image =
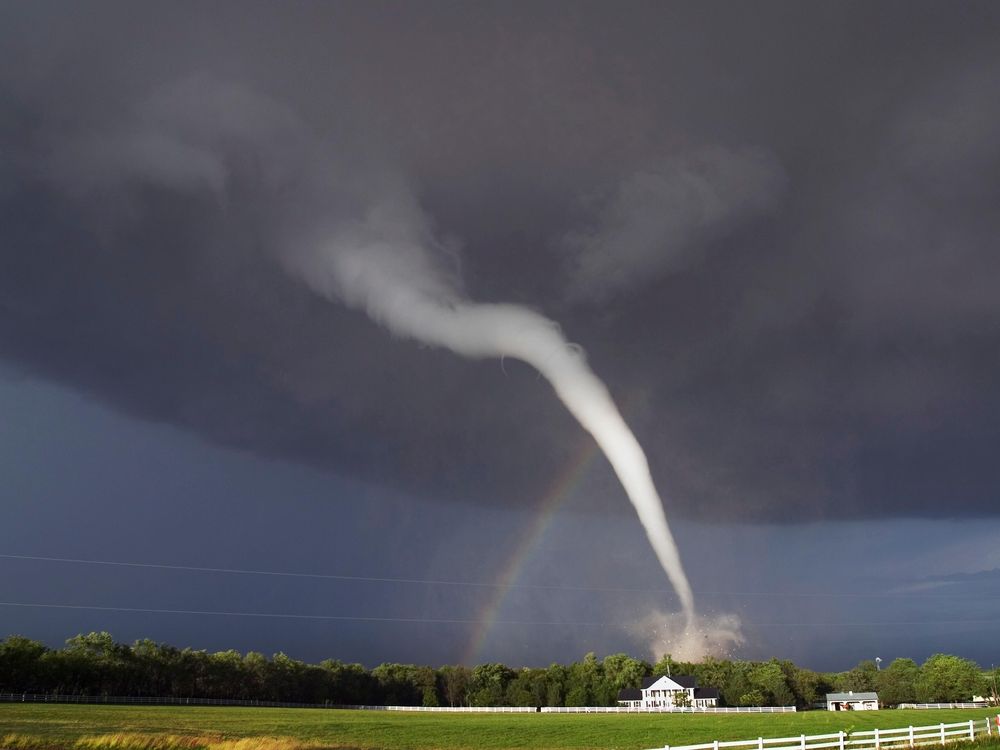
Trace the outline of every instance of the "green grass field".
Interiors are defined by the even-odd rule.
[[[15,704],[0,704],[0,748],[5,736],[13,735],[38,741],[38,746],[69,747],[82,738],[124,732],[145,735],[209,736],[227,740],[255,737],[287,737],[316,747],[398,750],[552,748],[630,750],[713,741],[785,736],[955,722],[996,716],[996,710],[890,710],[849,713],[814,711],[791,714],[688,715],[674,714],[437,714],[301,709]]]

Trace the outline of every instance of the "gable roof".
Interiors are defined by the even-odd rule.
[[[876,692],[841,692],[839,693],[830,693],[825,696],[827,701],[847,702],[858,701],[877,701],[878,697]]]
[[[688,689],[697,687],[697,679],[693,676],[672,676],[660,675],[649,677],[644,679],[641,685],[642,689],[648,689],[662,680],[668,681],[668,683],[673,683],[679,688]],[[665,689],[673,689],[669,684],[664,686]]]

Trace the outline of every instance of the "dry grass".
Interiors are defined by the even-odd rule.
[[[0,750],[56,750],[60,745],[49,740],[22,734],[7,734],[0,737]]]
[[[221,740],[207,746],[207,750],[315,750],[323,746],[316,743],[284,737],[249,737],[239,739]]]
[[[49,741],[23,734],[10,734],[0,737],[0,750],[320,750],[323,746],[315,742],[286,737],[266,737],[226,738],[220,735],[197,735],[151,734],[120,732],[107,734],[86,736],[67,744]]]
[[[151,734],[121,732],[99,735],[85,736],[76,741],[73,746],[77,750],[206,750],[210,741],[219,741],[222,737],[203,737],[166,734]]]

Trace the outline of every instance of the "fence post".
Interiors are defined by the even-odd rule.
[[[942,722],[940,725],[941,744],[943,745],[946,743],[945,724]]]
[[[719,739],[718,741],[717,739],[713,741],[713,750],[719,750]]]
[[[758,741],[758,750],[764,750],[764,745],[763,738],[759,736]]]
[[[839,737],[839,750],[845,750],[845,734],[843,730],[838,731]]]
[[[806,750],[806,736],[807,735],[803,734],[801,735],[800,744],[801,750]]]
[[[969,720],[969,737],[970,741],[974,741],[975,739],[974,720]]]
[[[911,748],[914,747],[914,728],[911,724],[909,727],[909,745]]]
[[[874,746],[875,750],[879,750],[880,746],[879,730],[876,727],[874,730]]]

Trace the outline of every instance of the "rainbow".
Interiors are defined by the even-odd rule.
[[[594,460],[600,453],[596,442],[587,437],[543,495],[537,511],[526,532],[509,557],[498,578],[494,592],[475,619],[477,624],[461,663],[471,666],[479,663],[482,648],[496,621],[509,590],[515,586],[523,568],[542,539],[558,509],[564,501],[582,482]]]

